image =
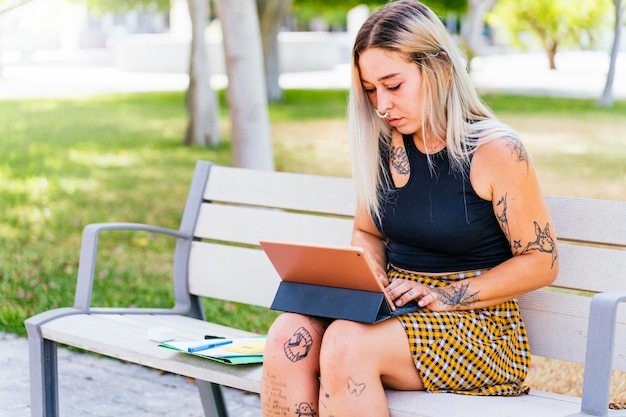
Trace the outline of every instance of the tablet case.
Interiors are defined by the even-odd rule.
[[[405,309],[397,309],[392,313],[383,294],[374,292],[314,285],[282,281],[279,286],[273,302],[270,309],[335,319],[342,319],[367,323],[376,323],[406,311]]]
[[[261,241],[262,246],[282,279],[270,309],[335,319],[342,319],[368,323],[375,323],[419,308],[416,303],[410,303],[401,308],[392,307],[387,300],[384,288],[376,277],[361,248],[308,245],[300,243]],[[356,286],[361,289],[347,288]]]

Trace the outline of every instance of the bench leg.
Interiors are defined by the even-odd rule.
[[[57,343],[43,339],[39,336],[33,337],[29,334],[29,355],[30,379],[31,417],[59,417],[57,363]]]
[[[196,382],[200,395],[202,404],[204,409],[205,417],[228,417],[228,413],[220,385],[197,379]]]

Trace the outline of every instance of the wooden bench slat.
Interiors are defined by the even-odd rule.
[[[189,283],[189,290],[192,294],[266,307],[271,304],[281,279],[262,250],[200,242],[194,242],[190,256]]]
[[[527,294],[519,298],[519,302],[523,318],[527,328],[531,345],[531,352],[536,355],[584,364],[587,339],[590,297],[542,290]],[[614,354],[614,368],[619,370],[626,371],[626,303],[622,303],[618,308]]]
[[[599,292],[618,290],[623,290],[626,284],[626,251],[622,250],[566,244],[562,243],[559,247],[559,254],[560,258],[559,273],[554,285],[559,287],[582,291]]]
[[[591,242],[610,242],[615,245],[626,246],[626,209],[623,201],[601,200],[555,196],[547,196],[546,200],[556,228],[557,234],[560,239],[570,239]],[[611,224],[607,226],[607,219],[615,219]]]
[[[353,182],[350,178],[323,177],[304,174],[284,173],[280,176],[276,176],[274,172],[257,171],[214,166],[211,171],[204,196],[205,200],[278,208],[353,216],[355,211],[355,192]]]
[[[529,395],[514,397],[485,397],[439,393],[395,391],[388,391],[387,396],[391,405],[390,410],[391,417],[433,417],[448,416],[479,417],[491,416],[506,417],[562,417],[573,414],[580,410],[580,399],[562,395],[533,391]]]
[[[194,235],[201,238],[254,245],[258,245],[260,239],[324,243],[335,245],[348,245],[351,239],[352,229],[352,219],[294,213],[277,209],[265,209],[217,204],[202,204],[196,228]]]

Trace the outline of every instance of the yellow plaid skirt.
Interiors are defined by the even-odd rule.
[[[406,332],[416,367],[422,379],[425,389],[432,392],[448,392],[471,395],[521,395],[529,392],[529,387],[522,385],[526,377],[530,364],[530,350],[526,332],[516,299],[486,308],[467,311],[435,312],[425,309],[402,315],[398,317]],[[441,276],[426,276],[409,273],[390,266],[388,276],[390,281],[401,278],[418,282],[431,287],[441,287],[453,282],[480,275],[484,270]]]

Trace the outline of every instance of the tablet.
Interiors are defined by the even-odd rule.
[[[390,310],[394,312],[396,308],[382,283],[377,277],[375,272],[363,249],[355,246],[339,246],[265,240],[260,240],[260,244],[279,275],[282,281],[330,287],[350,289],[380,293],[384,295]]]

